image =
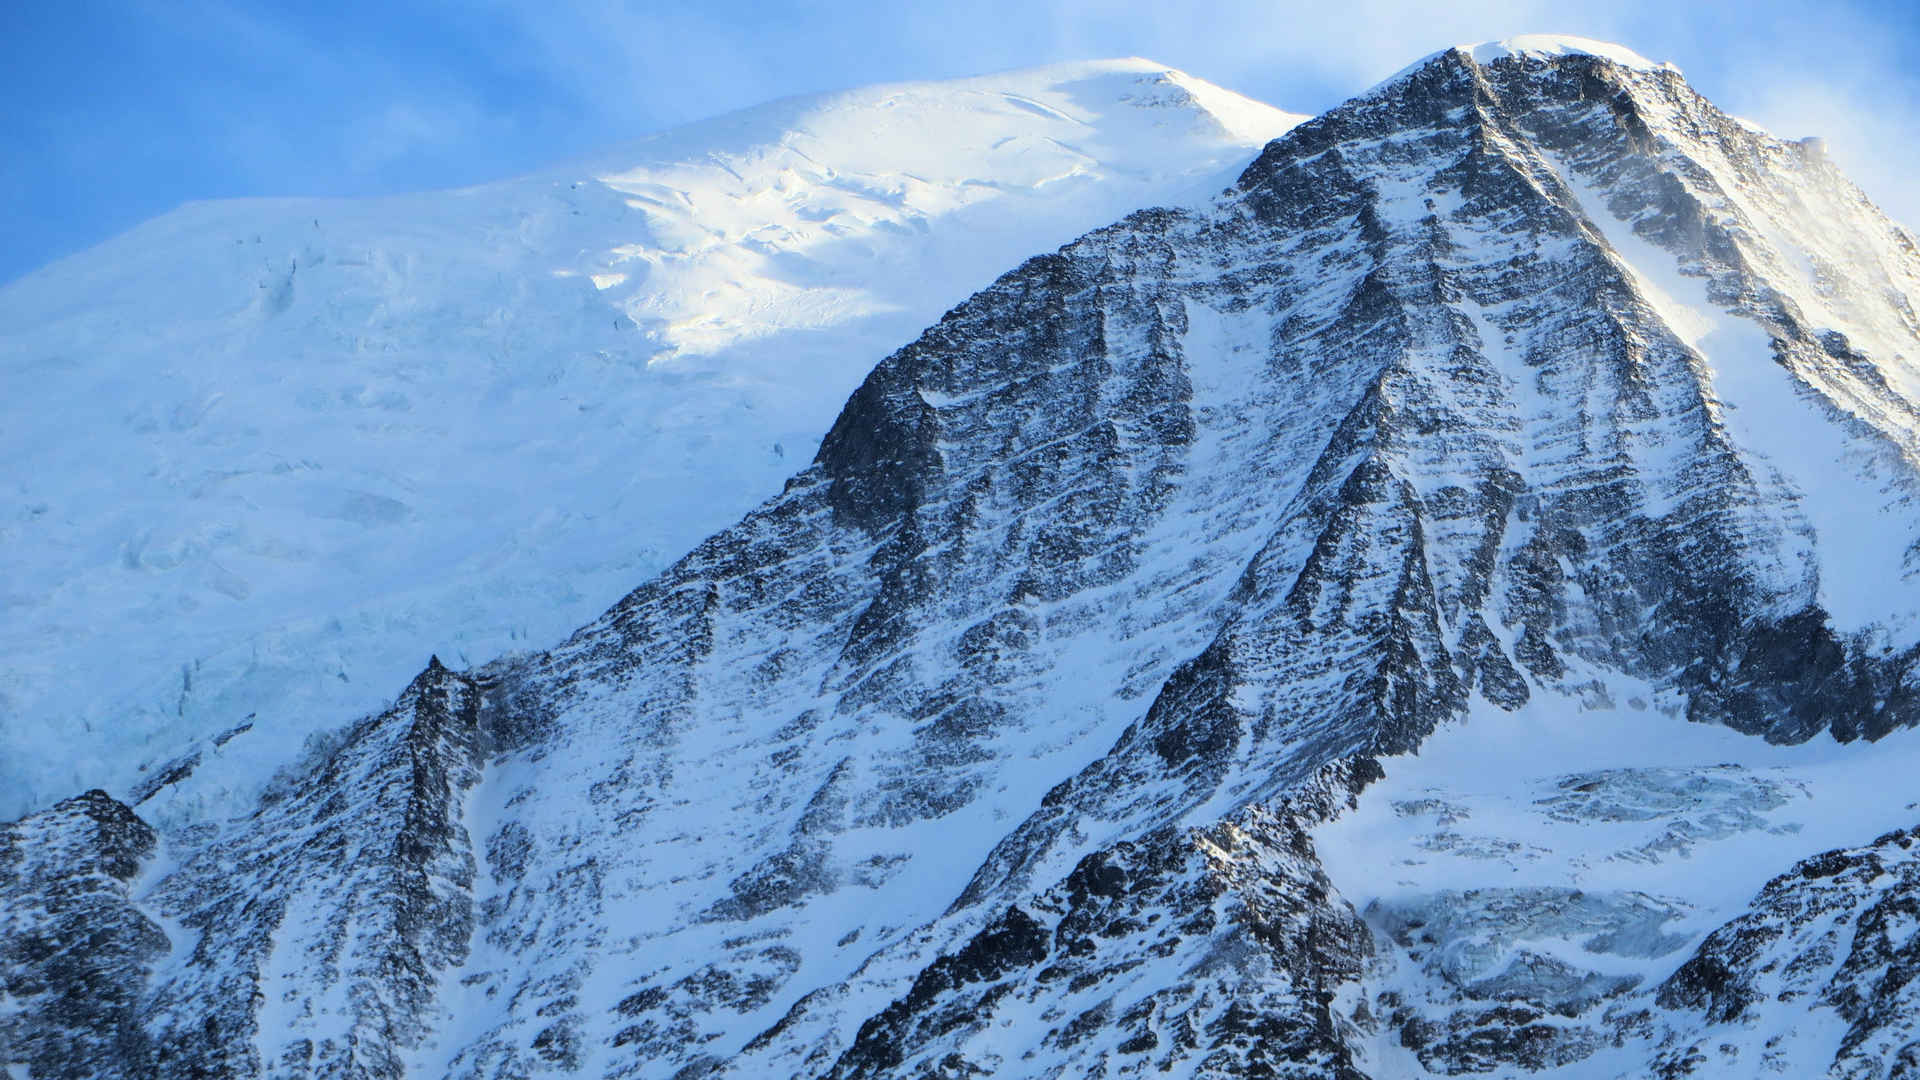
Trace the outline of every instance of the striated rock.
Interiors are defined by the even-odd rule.
[[[1700,1034],[1673,1020],[1669,1046],[1655,1062],[1663,1076],[1707,1076],[1726,1066],[1723,1028],[1761,1029],[1774,1060],[1795,1061],[1832,1054],[1830,1063],[1815,1060],[1829,1076],[1849,1078],[1920,1076],[1920,896],[1920,831],[1909,829],[1883,835],[1864,847],[1829,851],[1803,861],[1768,884],[1744,914],[1713,932],[1657,993],[1662,1008],[1700,1015],[1705,1024]],[[1837,1049],[1827,1044],[1824,1031],[1812,1023],[1780,1024],[1781,1013],[1804,1014],[1830,1008],[1845,1025]]]
[[[97,789],[0,828],[0,1065],[25,1067],[34,1076],[79,1077],[119,1069],[133,1076],[153,1062],[152,1015],[140,992],[150,971],[167,956],[174,943],[136,900],[131,886],[156,850],[157,834],[126,807]]]
[[[956,951],[930,963],[903,997],[863,1024],[827,1077],[1024,1075],[1038,1077],[1185,1075],[1360,1078],[1329,1006],[1337,984],[1358,976],[1371,936],[1319,870],[1305,830],[1341,804],[1378,767],[1364,760],[1332,767],[1293,803],[1248,808],[1231,819],[1203,829],[1164,829],[1084,857],[1062,883],[1031,900],[1032,912],[1011,906]]]

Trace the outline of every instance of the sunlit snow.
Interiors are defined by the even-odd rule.
[[[949,82],[901,84],[779,102],[685,127],[549,172],[464,190],[369,200],[257,200],[192,204],[0,289],[0,385],[11,405],[0,446],[0,819],[93,785],[128,794],[142,766],[254,718],[251,731],[214,751],[225,777],[263,776],[310,732],[381,705],[436,651],[456,667],[555,641],[803,468],[839,406],[873,363],[1003,270],[1141,205],[1202,199],[1235,176],[1259,145],[1301,119],[1141,59],[1066,65]]]

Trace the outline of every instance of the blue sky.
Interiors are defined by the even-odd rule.
[[[1911,225],[1920,222],[1920,12],[1910,1],[1725,3],[1460,0],[1447,4],[1352,0],[1306,4],[1215,0],[1197,5],[1086,0],[952,0],[946,3],[652,3],[639,0],[335,0],[327,3],[247,4],[226,0],[0,3],[0,282],[104,239],[186,200],[251,195],[356,195],[461,185],[521,172],[671,125],[782,96],[882,81],[958,76],[1067,59],[1142,54],[1293,111],[1319,112],[1419,56],[1450,44],[1534,32],[1566,32],[1620,41],[1656,59],[1673,60],[1720,105],[1788,135],[1826,134],[1836,157],[1879,202]]]

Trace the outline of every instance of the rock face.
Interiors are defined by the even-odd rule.
[[[142,990],[147,970],[170,949],[168,934],[140,909],[129,888],[156,847],[156,833],[124,806],[98,790],[65,801],[31,818],[0,829],[0,970],[0,1055],[8,1068],[25,1067],[42,1076],[83,1076],[101,1069],[135,1075],[152,1054]]]
[[[1863,847],[1829,851],[1803,861],[1768,884],[1753,901],[1752,910],[1714,932],[1659,990],[1657,1003],[1688,1018],[1697,1013],[1712,1025],[1756,1020],[1782,1006],[1831,1009],[1846,1026],[1829,1068],[1835,1077],[1909,1077],[1920,1075],[1920,904],[1920,833],[1908,828],[1889,833]],[[1657,1061],[1661,1076],[1714,1075],[1726,1065],[1711,1034],[1673,1048]],[[1795,1061],[1794,1047],[1779,1028],[1765,1055],[1778,1065]]]
[[[389,711],[346,730],[338,745],[321,745],[284,787],[275,786],[254,815],[194,838],[190,854],[151,891],[153,905],[197,941],[192,954],[155,978],[150,1006],[157,1030],[155,1066],[164,1072],[188,1061],[214,1075],[253,1075],[398,1077],[406,1074],[404,1055],[434,1023],[442,976],[467,958],[475,923],[473,895],[476,863],[461,815],[467,792],[477,782],[486,740],[478,719],[479,690],[468,678],[449,672],[435,658]]]
[[[1600,1048],[1645,1051],[1618,1071],[1687,1067],[1684,1043],[1776,990],[1764,931],[1718,930],[1657,991],[1611,967],[1685,954],[1677,907],[1655,896],[1541,886],[1451,889],[1355,909],[1314,838],[1446,721],[1580,712],[1630,682],[1670,714],[1784,742],[1876,739],[1919,719],[1913,515],[1920,252],[1824,162],[1716,112],[1673,71],[1621,53],[1535,45],[1446,52],[1276,141],[1207,208],[1142,211],[1009,272],[875,368],[787,489],[554,648],[459,675],[432,664],[390,711],[346,729],[281,775],[252,816],[175,830],[140,888],[94,883],[128,1004],[74,1014],[18,993],[34,1029],[138,1033],[138,1051],[76,1041],[73,1075],[768,1076],[1377,1076],[1591,1067]],[[1547,813],[1666,817],[1648,859],[1733,834],[1785,797],[1764,783],[1710,776],[1717,814],[1683,815],[1692,775],[1584,773],[1571,761]],[[1906,947],[1898,914],[1912,890],[1860,871],[1845,897],[1768,887],[1753,917],[1813,904],[1889,928],[1822,1000],[1863,1025],[1854,1061],[1915,1037],[1873,958]],[[1521,934],[1580,938],[1599,961],[1503,950]],[[59,882],[20,878],[5,896],[24,911],[54,910]],[[9,953],[8,986],[50,983],[57,964]],[[16,836],[70,835],[66,805],[13,826]],[[1419,975],[1425,1005],[1376,982],[1393,965]],[[163,923],[173,947],[141,945],[142,917]]]

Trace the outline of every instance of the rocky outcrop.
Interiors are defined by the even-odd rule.
[[[151,1016],[141,993],[149,973],[173,948],[168,935],[136,902],[132,887],[156,849],[157,835],[129,809],[100,791],[92,791],[0,829],[0,1067],[26,1069],[32,1076],[79,1077],[126,1067],[126,1074],[152,1059]]]
[[[1360,1079],[1331,1003],[1338,985],[1358,977],[1372,937],[1318,867],[1307,829],[1345,806],[1379,767],[1366,759],[1335,764],[1287,803],[1252,807],[1207,828],[1163,829],[1085,856],[1060,884],[998,915],[954,953],[939,957],[916,977],[907,994],[861,1025],[852,1043],[825,1075],[840,1080],[893,1076],[1149,1076],[1165,1074]]]
[[[1669,1020],[1676,1033],[1655,1063],[1662,1077],[1722,1075],[1728,1068],[1753,1068],[1730,1054],[1726,1030],[1758,1029],[1767,1034],[1766,1058],[1776,1062],[1806,1061],[1811,1053],[1832,1058],[1815,1064],[1837,1079],[1920,1077],[1920,906],[1920,833],[1910,829],[1889,833],[1862,847],[1829,851],[1805,860],[1767,884],[1746,913],[1715,931],[1658,991],[1657,1004],[1700,1022],[1699,1028]],[[1827,1045],[1827,1033],[1812,1022],[1815,1011],[1831,1009],[1844,1027],[1837,1048]]]
[[[155,848],[155,834],[130,810],[96,791],[8,827],[17,870],[4,882],[9,914],[28,925],[9,939],[8,993],[29,1004],[10,1029],[2,1058],[28,1063],[35,1076],[407,1076],[407,1056],[439,1021],[441,977],[467,958],[474,920],[472,895],[476,866],[464,824],[465,795],[476,781],[487,743],[478,721],[480,688],[434,660],[390,709],[312,747],[307,759],[285,772],[253,815],[168,837],[165,866],[134,896],[128,885]]]

